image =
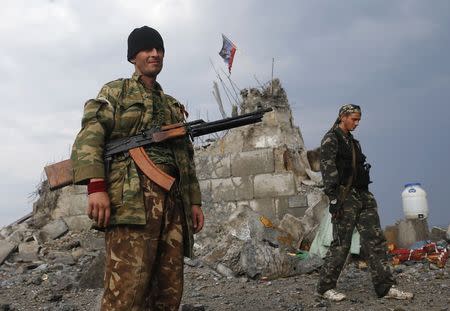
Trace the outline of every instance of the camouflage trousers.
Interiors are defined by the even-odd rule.
[[[389,267],[387,266],[386,241],[380,226],[379,217],[377,211],[377,204],[373,194],[368,191],[363,190],[359,190],[352,188],[348,196],[343,205],[343,215],[338,219],[333,221],[333,240],[324,260],[324,263],[320,271],[320,276],[317,290],[319,294],[323,294],[327,290],[336,288],[338,278],[345,263],[350,249],[352,235],[355,227],[359,231],[361,239],[361,251],[366,254],[368,258],[369,268],[376,294],[380,297],[384,296],[395,282]]]
[[[171,191],[167,193],[144,176],[141,178],[144,189],[144,197],[147,216],[147,224],[143,226],[122,225],[113,227],[106,232],[106,260],[104,285],[105,289],[103,295],[101,311],[110,311],[178,310],[182,296],[183,286],[183,244],[182,205],[177,186],[175,182]]]

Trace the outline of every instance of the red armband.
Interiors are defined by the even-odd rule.
[[[90,182],[87,187],[88,195],[98,192],[106,192],[106,184],[104,180],[100,180],[98,181]]]

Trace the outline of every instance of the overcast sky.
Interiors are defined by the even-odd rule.
[[[308,149],[315,148],[335,118],[338,108],[346,102],[362,106],[363,118],[355,135],[359,139],[372,167],[373,191],[378,200],[382,226],[390,224],[403,217],[400,193],[407,182],[421,182],[427,192],[430,211],[430,225],[449,225],[450,127],[450,1],[391,0],[387,1],[281,1],[200,1],[188,0],[172,1],[92,0],[88,1],[36,0],[2,0],[0,15],[0,93],[2,100],[0,171],[0,226],[9,224],[32,210],[32,200],[28,198],[40,181],[45,164],[67,158],[74,138],[79,129],[83,105],[86,100],[95,96],[104,83],[122,77],[129,77],[134,69],[126,60],[126,38],[133,28],[148,25],[157,28],[164,38],[166,51],[164,69],[158,79],[167,93],[186,103],[194,115],[208,111],[210,118],[219,116],[211,90],[216,76],[209,59],[219,68],[227,70],[218,53],[222,44],[221,33],[227,35],[238,47],[231,77],[240,88],[258,87],[255,77],[263,83],[270,80],[272,59],[275,59],[274,76],[280,79],[287,93],[294,115],[295,123],[299,125]]]

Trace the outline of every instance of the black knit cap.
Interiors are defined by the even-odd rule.
[[[134,29],[130,34],[128,38],[128,47],[127,58],[129,62],[141,51],[150,49],[154,48],[158,49],[162,49],[164,52],[164,45],[163,40],[161,36],[158,31],[150,27],[146,26],[142,26],[142,27]]]

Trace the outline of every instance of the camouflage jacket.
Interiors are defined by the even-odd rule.
[[[88,100],[85,104],[81,127],[73,146],[71,158],[73,163],[74,184],[87,184],[91,178],[106,178],[108,187],[108,192],[111,202],[111,216],[110,225],[125,224],[146,224],[143,194],[137,169],[135,163],[130,157],[116,156],[111,163],[109,174],[105,177],[105,168],[103,158],[103,148],[108,141],[133,135],[153,124],[153,103],[155,94],[165,101],[164,118],[163,124],[172,124],[184,121],[183,108],[181,104],[171,96],[164,94],[160,86],[156,83],[153,92],[146,91],[143,85],[139,80],[139,76],[136,72],[130,79],[121,79],[110,82],[103,86],[96,99]],[[194,150],[188,137],[184,137],[170,140],[166,145],[171,148],[180,174],[179,186],[181,193],[188,232],[185,252],[188,257],[192,253],[193,235],[191,211],[191,204],[201,204],[201,196],[193,159]]]
[[[339,193],[340,178],[337,166],[337,160],[339,144],[339,140],[337,135],[342,135],[342,138],[348,142],[353,138],[350,132],[347,137],[339,128],[334,127],[326,133],[321,142],[320,151],[320,169],[322,174],[324,185],[324,191],[331,201],[332,200],[337,199]]]

